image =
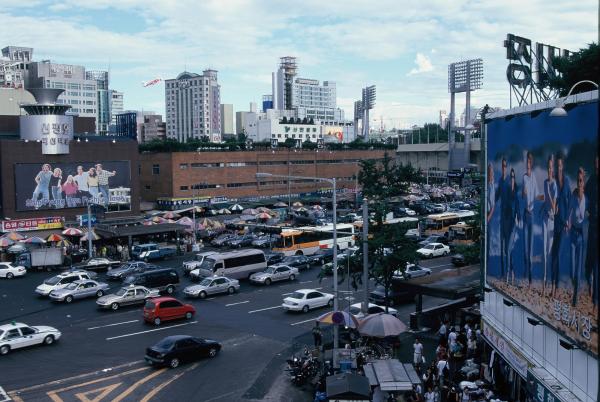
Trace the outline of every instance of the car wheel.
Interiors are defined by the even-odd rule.
[[[4,346],[0,347],[0,355],[5,355],[9,353],[10,349],[11,348],[7,345],[2,345]]]
[[[13,273],[9,272],[8,274],[7,272],[6,278],[9,279],[13,279],[14,277]]]
[[[302,311],[303,313],[307,313],[309,311],[309,307],[310,306],[307,305],[303,306]]]
[[[179,365],[179,359],[175,358],[174,358],[170,360],[169,365],[172,368],[177,368]]]
[[[334,302],[333,299],[330,299],[327,304],[328,307],[333,307]]]
[[[161,324],[161,319],[157,317],[156,317],[153,322],[154,322],[155,325],[158,326]]]
[[[431,273],[432,272],[427,272],[426,275],[430,275]]]
[[[101,290],[99,290],[96,292],[96,296],[98,297],[102,297],[104,294],[105,293]]]
[[[119,305],[119,304],[115,302],[116,303],[112,303],[111,305],[111,309],[114,310],[118,310],[120,306]]]
[[[219,351],[215,348],[210,348],[208,354],[208,356],[212,358],[216,356],[218,352]]]
[[[54,336],[50,335],[49,335],[45,337],[43,342],[44,342],[45,345],[50,345],[54,343]]]
[[[289,280],[291,281],[295,280],[295,276],[296,275],[292,274],[289,276]]]
[[[446,256],[450,253],[446,251],[445,250],[443,255]]]
[[[267,285],[267,286],[271,284],[271,282],[272,282],[270,278],[266,278],[265,281],[265,285]]]
[[[193,314],[190,312],[186,312],[185,315],[185,319],[190,320],[192,318]]]
[[[70,295],[66,297],[65,300],[66,303],[71,303],[73,300],[73,296]]]
[[[172,294],[174,291],[175,290],[173,286],[172,285],[168,285],[170,286],[167,286],[166,291],[168,294]]]
[[[235,289],[232,285],[231,287],[229,287],[227,291],[229,295],[230,294],[234,294],[235,293]]]
[[[297,251],[296,251],[295,255],[303,255],[303,252],[299,250]]]
[[[432,257],[433,259],[433,254],[432,253],[428,255],[427,258],[431,259]]]
[[[207,295],[205,291],[201,291],[198,295],[199,298],[201,299],[205,299]]]

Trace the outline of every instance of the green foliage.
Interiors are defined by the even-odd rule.
[[[463,255],[465,259],[465,264],[470,265],[475,264],[480,262],[480,254],[481,248],[479,242],[478,242],[471,246],[460,245],[454,248],[455,252]]]
[[[552,62],[556,70],[561,73],[561,76],[550,80],[550,87],[559,91],[561,96],[566,96],[571,87],[576,83],[583,80],[589,80],[598,83],[600,75],[600,46],[596,43],[591,43],[588,47],[572,54],[567,57],[554,57]],[[594,89],[591,84],[581,84],[574,89],[573,94],[587,91]]]

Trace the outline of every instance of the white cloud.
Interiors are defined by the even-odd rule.
[[[433,70],[434,68],[432,64],[430,59],[428,57],[421,53],[417,53],[415,61],[417,68],[413,68],[408,74],[409,75],[420,74],[420,73],[429,72]]]

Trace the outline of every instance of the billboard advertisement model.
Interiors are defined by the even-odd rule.
[[[488,148],[487,159],[486,208],[487,245],[486,256],[486,280],[488,284],[518,303],[585,350],[598,355],[598,241],[598,102],[577,105],[569,111],[567,117],[551,117],[548,110],[536,115],[527,114],[516,115],[510,119],[499,118],[487,123]]]
[[[80,208],[85,207],[89,204],[101,204],[109,211],[130,210],[131,177],[130,179],[130,161],[103,161],[99,162],[51,163],[36,164],[28,163],[15,163],[16,211],[51,210],[69,208]]]

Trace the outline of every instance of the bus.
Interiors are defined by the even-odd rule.
[[[306,226],[294,228],[283,228],[274,243],[272,250],[286,255],[311,255],[321,248],[333,248],[333,225],[329,224],[322,226]],[[353,224],[337,224],[337,242],[338,250],[342,250],[354,246],[355,240],[354,233],[355,233]]]
[[[205,257],[200,265],[197,269],[199,277],[206,277],[215,275],[220,276],[225,276],[229,278],[240,279],[249,278],[251,274],[262,271],[267,268],[267,262],[263,251],[256,249],[244,249],[235,251],[220,253],[216,253]]]
[[[426,216],[425,225],[425,235],[428,236],[434,234],[440,235],[444,235],[448,230],[451,225],[455,225],[459,222],[461,218],[458,214],[454,213],[442,213],[438,214],[434,214]]]
[[[419,231],[419,219],[415,217],[402,217],[398,218],[394,218],[384,221],[384,225],[393,225],[397,224],[406,227],[407,231],[405,234],[405,236],[409,237],[416,234],[417,238]],[[357,232],[362,232],[363,222],[362,220],[353,223],[354,227]],[[370,220],[369,224],[372,225],[377,224],[371,220]],[[372,238],[372,235],[369,235],[369,238]]]
[[[448,235],[449,245],[454,246],[462,245],[469,246],[475,243],[474,235],[475,236],[473,227],[462,222],[450,226],[448,230]]]

